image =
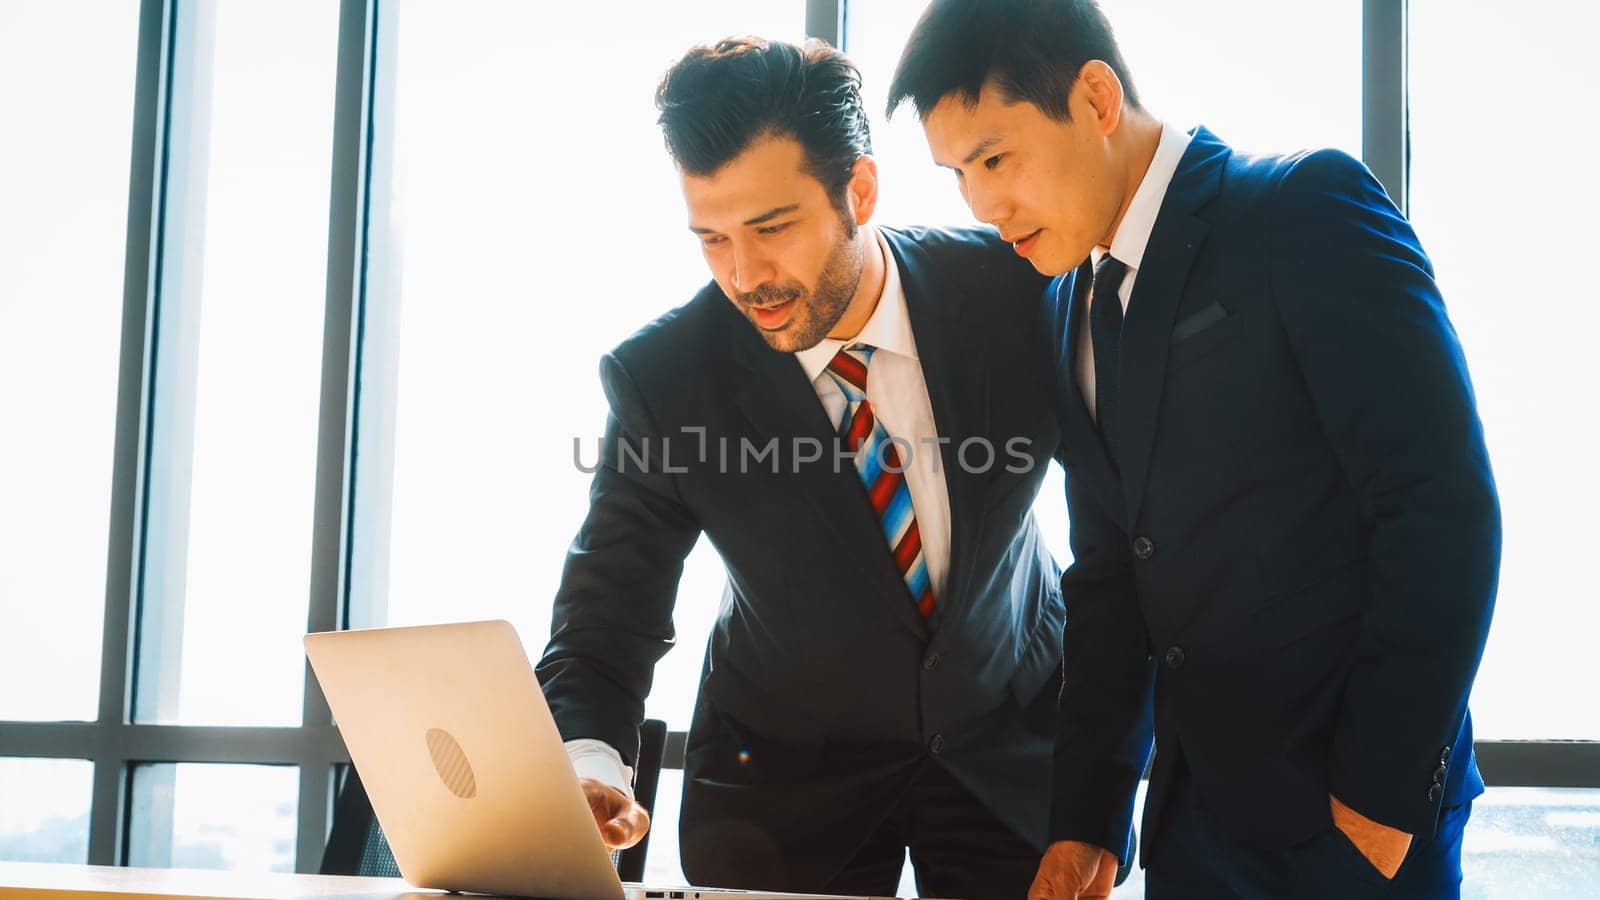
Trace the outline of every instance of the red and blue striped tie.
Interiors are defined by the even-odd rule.
[[[896,566],[902,575],[919,614],[931,629],[936,623],[934,595],[900,451],[874,414],[866,393],[868,367],[875,348],[856,343],[840,350],[825,369],[846,396],[847,404],[839,429],[846,447],[856,454],[854,460],[872,507],[881,524]]]

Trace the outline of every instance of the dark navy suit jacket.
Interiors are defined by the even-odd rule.
[[[1414,834],[1431,835],[1440,806],[1464,802],[1483,790],[1472,753],[1467,698],[1486,638],[1497,579],[1500,533],[1497,499],[1465,362],[1424,253],[1407,221],[1360,162],[1333,150],[1277,158],[1243,156],[1202,128],[1195,133],[1164,199],[1131,295],[1122,337],[1117,466],[1102,449],[1076,378],[1076,349],[1092,274],[1087,265],[1058,279],[1046,294],[1044,327],[1057,337],[1058,392],[1075,560],[1064,578],[1066,663],[1051,836],[1090,841],[1125,854],[1134,788],[1147,760],[1152,703],[1156,752],[1144,825],[1144,859],[1157,852],[1163,801],[1181,755],[1202,805],[1241,840],[1265,847],[1287,847],[1329,826],[1329,793],[1371,818]]]
[[[1037,302],[1047,282],[997,238],[976,231],[883,230],[901,281],[942,447],[952,527],[951,561],[937,630],[930,634],[916,613],[852,463],[792,463],[815,452],[805,440],[832,447],[836,432],[793,354],[772,351],[714,285],[617,347],[600,366],[611,412],[588,515],[571,548],[555,605],[552,639],[536,671],[564,737],[604,739],[632,760],[654,663],[673,645],[672,613],[682,561],[701,533],[710,537],[730,576],[708,647],[701,691],[688,738],[681,846],[685,873],[697,884],[816,890],[843,866],[885,814],[921,763],[932,755],[1019,834],[1040,848],[1045,845],[1063,613],[1058,572],[1029,510],[1059,441],[1050,342],[1037,328]],[[776,440],[775,454],[743,467],[747,445],[760,455]]]

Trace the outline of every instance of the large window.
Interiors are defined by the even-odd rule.
[[[1596,873],[1600,871],[1600,791],[1589,789],[1554,790],[1542,788],[1492,787],[1474,803],[1473,815],[1463,839],[1464,898],[1539,898],[1543,900],[1585,900],[1594,896]]]
[[[216,868],[249,871],[294,871],[294,797],[298,788],[294,769],[285,765],[233,765],[157,764],[134,768],[130,807],[131,828],[128,863],[149,868]]]
[[[300,637],[306,630],[317,458],[339,6],[314,0],[267,4],[228,0],[148,0],[138,3],[0,5],[0,249],[0,317],[11,340],[0,358],[0,399],[9,424],[0,458],[0,791],[0,857],[287,870],[314,861],[327,813],[302,830],[299,800],[325,800],[338,753],[326,727],[300,729],[306,698]]]
[[[136,4],[110,4],[92,17],[67,4],[4,3],[0,7],[0,332],[7,336],[0,354],[0,461],[0,685],[0,719],[94,719],[98,698],[102,614],[105,602],[106,534],[110,503],[123,281],[123,253],[134,92],[131,85],[138,31]],[[16,686],[42,684],[49,690],[20,690]]]
[[[167,197],[168,225],[153,407],[150,544],[143,583],[142,666],[134,700],[135,720],[200,724],[299,724],[303,699],[301,637],[306,625],[323,312],[337,9],[319,0],[269,4],[211,0],[180,7],[175,89],[183,92],[175,112]]]
[[[185,764],[157,764],[138,767],[133,771],[130,814],[135,824],[128,852],[131,866],[293,872],[297,773],[292,767]]]
[[[1498,606],[1473,700],[1476,730],[1484,738],[1600,740],[1600,705],[1588,700],[1590,639],[1600,627],[1600,593],[1592,563],[1599,538],[1600,470],[1595,464],[1600,428],[1600,365],[1590,343],[1600,328],[1600,290],[1588,264],[1600,235],[1590,210],[1600,203],[1600,182],[1587,165],[1586,149],[1600,141],[1600,122],[1574,109],[1579,87],[1600,84],[1600,59],[1581,29],[1570,27],[1571,7],[1557,0],[1531,0],[1513,16],[1462,15],[1458,5],[1438,0],[1411,0],[1410,100],[1413,147],[1410,214],[1432,259],[1470,366],[1503,508],[1504,546]],[[1497,77],[1496,66],[1519,53],[1532,53],[1539,60],[1532,80]]]
[[[508,617],[536,659],[549,635],[551,606],[566,551],[586,512],[589,477],[575,463],[575,440],[586,465],[592,465],[606,410],[598,376],[599,358],[629,334],[688,299],[710,278],[686,224],[677,178],[655,124],[654,87],[667,66],[692,44],[739,32],[800,40],[804,11],[788,0],[639,5],[629,16],[599,21],[593,7],[481,1],[464,4],[408,4],[399,8],[394,96],[392,212],[375,226],[375,257],[396,274],[387,293],[368,300],[385,305],[392,345],[370,344],[362,387],[375,417],[389,391],[397,398],[390,434],[370,431],[358,490],[392,493],[392,519],[356,523],[390,536],[371,568],[387,589],[373,603],[393,625]],[[726,580],[716,553],[702,540],[686,566],[675,616],[680,645],[659,668],[647,710],[679,730],[687,727],[705,640]],[[581,36],[603,26],[605,51]],[[392,447],[392,488],[383,477],[383,456]]]
[[[87,861],[88,827],[91,792],[92,767],[87,761],[63,759],[0,759],[0,833],[0,859],[40,862],[83,863]]]

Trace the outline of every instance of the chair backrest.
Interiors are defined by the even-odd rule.
[[[648,719],[642,723],[640,731],[640,749],[635,768],[634,787],[635,800],[653,817],[655,802],[666,742],[667,730],[665,721]],[[620,880],[627,882],[642,882],[644,878],[645,859],[652,829],[635,845],[613,856]]]
[[[332,825],[319,872],[326,874],[400,877],[400,872],[355,768],[349,766],[338,793]],[[646,720],[640,730],[640,753],[635,769],[635,798],[652,816],[667,735],[666,723],[659,720]],[[612,856],[622,881],[642,882],[649,838],[648,833],[637,845]]]
[[[387,841],[376,819],[364,788],[354,766],[347,766],[335,806],[332,825],[319,870],[323,874],[400,877],[400,873]]]

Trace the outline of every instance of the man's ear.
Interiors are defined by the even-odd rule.
[[[1099,60],[1090,60],[1081,68],[1069,96],[1069,108],[1075,117],[1081,108],[1071,103],[1074,96],[1082,101],[1094,115],[1099,133],[1109,135],[1117,129],[1123,112],[1124,92],[1119,78],[1110,66]]]
[[[847,185],[846,194],[852,219],[858,227],[866,225],[874,213],[878,197],[878,172],[875,160],[870,155],[863,155],[854,163],[850,180]]]

